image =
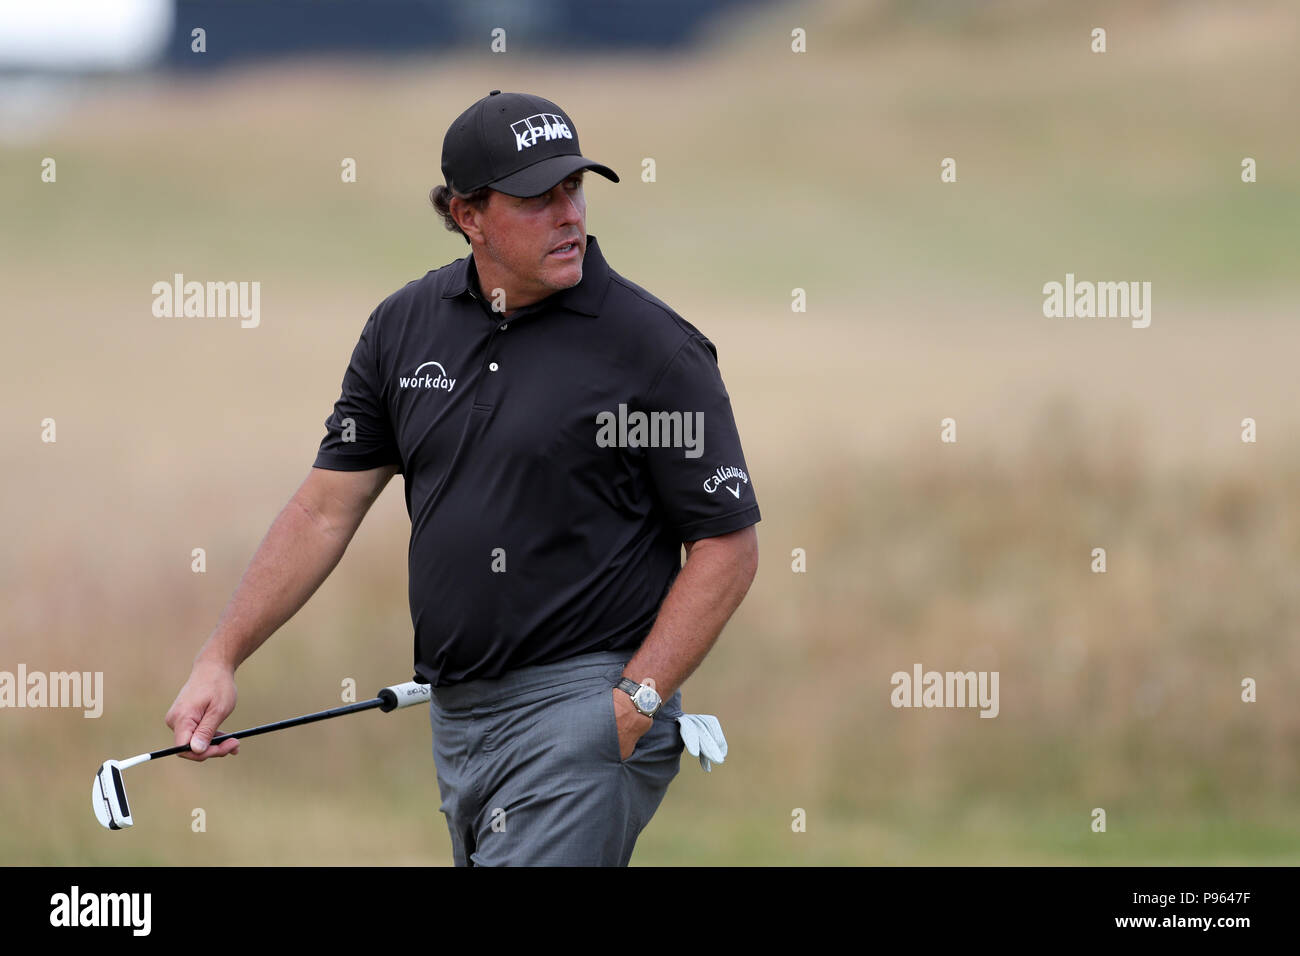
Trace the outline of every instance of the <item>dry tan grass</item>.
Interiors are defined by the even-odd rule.
[[[465,252],[421,207],[449,109],[498,86],[543,90],[581,119],[584,147],[625,174],[625,187],[592,188],[590,222],[615,267],[671,303],[717,342],[763,511],[761,570],[750,596],[684,694],[688,708],[721,715],[733,755],[707,777],[690,760],[638,852],[638,862],[1294,862],[1297,715],[1284,690],[1297,679],[1296,513],[1295,274],[1210,288],[1195,266],[1147,258],[1158,200],[1212,193],[1247,137],[1275,172],[1297,145],[1295,125],[1273,122],[1297,79],[1288,6],[1261,4],[1228,19],[1116,6],[1109,73],[1067,58],[1058,28],[1079,25],[1036,4],[1006,4],[958,32],[909,21],[890,6],[829,3],[808,16],[817,57],[784,58],[785,13],[764,18],[673,64],[626,57],[593,59],[579,79],[568,66],[519,56],[498,73],[468,59],[384,67],[319,62],[108,91],[89,101],[52,134],[65,193],[13,195],[27,228],[4,233],[7,345],[0,455],[6,467],[0,668],[104,670],[109,708],[103,720],[33,710],[0,713],[0,740],[24,772],[0,776],[4,862],[195,863],[449,862],[422,716],[403,713],[263,740],[223,766],[174,763],[132,772],[141,828],[109,838],[84,807],[94,765],[167,740],[161,718],[264,529],[307,471],[357,331],[376,301],[404,281]],[[365,690],[409,673],[404,508],[398,483],[381,498],[333,578],[240,674],[240,726],[328,705],[347,676]],[[1044,320],[1036,285],[1070,258],[1075,240],[1110,257],[1083,258],[1102,277],[1132,261],[1160,279],[1150,330],[1111,320]],[[151,319],[148,285],[174,271],[263,281],[263,328]],[[888,676],[917,662],[939,670],[999,669],[1002,715],[891,709]],[[1042,210],[1073,212],[1073,191],[1135,198],[1132,218],[1033,231]],[[1119,97],[1165,112],[1136,157],[1122,143],[1141,123],[1124,118],[1111,139],[1072,135],[1103,128]],[[1256,263],[1277,251],[1222,205],[1193,254],[1245,240]],[[931,166],[955,142],[963,151],[963,211],[933,197]],[[358,155],[363,181],[340,196],[336,156]],[[641,156],[655,155],[665,188],[650,193],[634,181]],[[1113,813],[1105,844],[1086,839],[1093,806]],[[818,91],[837,93],[862,113],[847,125]],[[48,414],[59,421],[58,445],[40,445],[35,424]],[[809,313],[789,313],[791,287],[809,287]],[[1241,677],[1259,679],[1259,703],[1239,702]],[[188,831],[193,806],[209,810],[209,834]],[[790,834],[791,808],[809,810],[809,833]],[[958,444],[939,444],[939,421],[958,420]],[[1259,444],[1238,440],[1243,417],[1259,420]],[[1089,572],[1091,548],[1107,548],[1108,574]],[[188,570],[194,546],[207,548],[207,574]],[[808,574],[790,572],[791,549],[807,549]],[[762,98],[777,105],[778,129],[760,122]],[[1295,195],[1292,178],[1263,204]]]

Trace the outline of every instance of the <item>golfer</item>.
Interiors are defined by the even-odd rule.
[[[464,236],[471,254],[409,283],[380,303],[363,326],[311,472],[271,527],[165,719],[192,760],[238,752],[238,740],[207,746],[236,704],[235,669],[307,601],[338,562],[365,514],[393,475],[401,473],[410,520],[409,589],[416,678],[431,684],[430,714],[438,782],[456,865],[624,865],[679,769],[682,750],[719,760],[726,747],[715,718],[683,713],[680,686],[702,662],[756,574],[759,510],[712,343],[664,302],[613,270],[586,224],[585,171],[619,182],[613,170],[581,156],[576,125],[558,105],[537,96],[493,91],[455,119],[445,136],[441,163],[446,182],[430,195],[447,228]],[[662,254],[681,259],[670,240]]]

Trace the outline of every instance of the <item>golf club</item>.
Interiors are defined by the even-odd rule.
[[[92,804],[97,820],[107,829],[120,830],[134,825],[124,786],[122,771],[147,761],[190,751],[190,744],[183,744],[122,760],[107,760],[95,775],[92,792]],[[377,708],[385,712],[430,701],[431,689],[429,684],[412,681],[383,688],[374,698],[332,709],[216,736],[211,739],[210,746],[232,738],[245,738],[344,715]]]

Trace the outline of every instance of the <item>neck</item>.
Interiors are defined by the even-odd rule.
[[[513,291],[502,283],[493,281],[490,271],[487,280],[483,280],[476,255],[472,260],[475,265],[471,280],[481,298],[490,306],[493,300],[493,293],[488,290],[503,289],[505,303],[511,306],[500,314],[508,318],[520,309],[539,301],[554,293],[555,290],[546,290],[540,293],[527,294]]]

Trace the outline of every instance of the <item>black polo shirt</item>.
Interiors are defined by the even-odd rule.
[[[506,316],[492,311],[480,292],[472,254],[409,283],[379,304],[361,331],[314,466],[345,471],[400,465],[412,528],[409,549],[409,599],[414,630],[416,671],[437,686],[499,676],[508,670],[598,650],[637,648],[649,631],[681,564],[681,543],[737,531],[761,520],[713,344],[663,302],[609,268],[594,236],[589,236],[581,283]]]

